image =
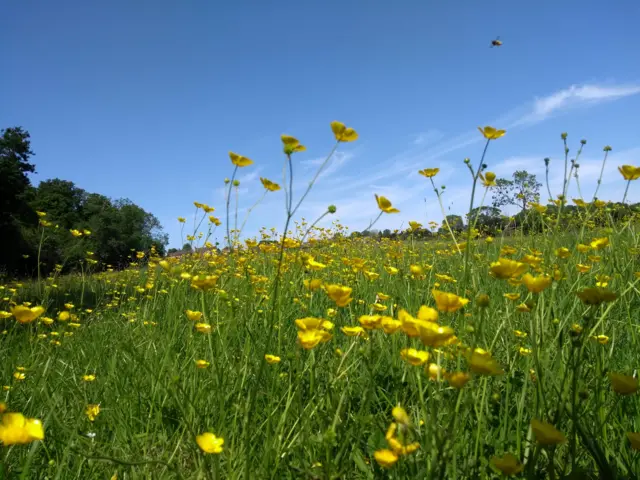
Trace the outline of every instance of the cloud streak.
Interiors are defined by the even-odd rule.
[[[574,85],[547,96],[535,99],[530,107],[530,111],[521,118],[515,122],[514,126],[537,123],[551,117],[577,108],[593,106],[602,103],[640,94],[640,85],[630,85],[604,86],[592,84],[586,84],[584,85]]]

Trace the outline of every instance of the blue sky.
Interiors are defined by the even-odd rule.
[[[543,157],[552,158],[553,192],[559,192],[562,150],[560,132],[568,131],[573,153],[582,137],[588,140],[581,164],[581,181],[585,197],[592,197],[605,144],[613,147],[599,198],[621,200],[624,184],[615,167],[621,163],[640,164],[638,117],[640,111],[639,2],[628,0],[614,2],[576,1],[508,2],[342,1],[304,2],[296,1],[178,2],[172,1],[48,2],[5,2],[1,8],[0,33],[4,71],[0,78],[0,127],[20,125],[30,131],[37,169],[34,182],[55,177],[71,180],[86,190],[130,199],[159,217],[174,246],[182,244],[176,217],[192,215],[194,201],[209,203],[224,217],[223,179],[231,174],[228,150],[253,158],[256,164],[241,171],[240,214],[262,194],[260,175],[281,183],[283,157],[279,135],[286,132],[299,138],[309,149],[295,156],[295,195],[299,195],[313,175],[318,162],[333,146],[329,122],[339,120],[359,131],[360,141],[343,146],[299,212],[311,221],[331,203],[339,207],[335,218],[353,229],[363,229],[377,213],[373,193],[387,195],[402,213],[384,216],[376,228],[405,228],[409,220],[440,221],[442,215],[427,181],[416,172],[423,167],[441,167],[438,183],[447,185],[445,201],[452,213],[462,213],[468,206],[469,176],[461,160],[469,156],[475,165],[483,148],[476,126],[489,124],[509,130],[506,136],[492,144],[485,163],[502,177],[522,167],[536,174],[544,173]],[[250,217],[245,233],[255,234],[261,226],[282,228],[284,220],[283,191],[269,195]],[[505,45],[490,50],[489,42],[499,34]],[[640,201],[637,185],[631,186],[630,200]]]

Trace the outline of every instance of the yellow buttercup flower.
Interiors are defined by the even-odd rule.
[[[527,271],[530,266],[524,263],[500,257],[498,261],[490,263],[490,272],[495,278],[504,279],[510,279],[521,275]]]
[[[229,156],[231,160],[232,164],[240,168],[252,165],[254,162],[250,159],[246,157],[237,154],[233,152],[229,152]]]
[[[465,372],[454,372],[446,375],[445,374],[445,378],[450,385],[455,388],[458,389],[462,389],[471,378],[469,374]]]
[[[379,208],[382,212],[387,213],[399,213],[399,209],[393,208],[391,203],[386,197],[375,194],[375,198]]]
[[[504,373],[504,371],[495,359],[491,356],[489,352],[479,348],[476,348],[467,358],[470,370],[474,373],[482,375],[499,375]]]
[[[421,341],[425,346],[436,347],[447,345],[453,340],[455,340],[454,331],[451,327],[445,326],[441,326],[433,322],[427,321],[419,321],[416,325]]]
[[[200,359],[195,361],[196,367],[200,369],[204,369],[210,366],[210,362],[209,361],[202,359]]]
[[[218,276],[212,275],[197,275],[191,278],[191,286],[196,289],[205,291],[214,288],[218,280]]]
[[[281,362],[281,358],[278,356],[277,356],[270,354],[265,354],[265,361],[270,364],[276,364]]]
[[[409,221],[410,230],[413,231],[420,230],[418,229],[422,228],[422,224],[416,221]]]
[[[351,127],[347,127],[342,123],[334,120],[331,124],[331,128],[337,141],[340,142],[350,142],[354,141],[358,139],[358,135],[356,131]]]
[[[623,165],[618,167],[618,169],[622,175],[624,179],[629,181],[634,180],[640,178],[640,167],[636,167],[631,165]]]
[[[506,134],[506,130],[498,130],[493,127],[489,126],[485,126],[484,128],[478,126],[478,129],[483,136],[488,140],[494,140],[500,138]]]
[[[188,309],[184,311],[188,319],[192,321],[199,321],[202,317],[203,316],[202,312],[198,311],[192,311]]]
[[[530,202],[529,205],[530,206],[535,209],[538,213],[545,213],[547,209],[547,207],[538,203],[534,202]]]
[[[638,379],[631,376],[626,375],[615,372],[609,372],[609,378],[611,382],[612,388],[615,392],[621,395],[629,395],[633,394],[637,392],[639,388],[639,383]]]
[[[419,350],[412,348],[405,348],[400,351],[400,356],[406,361],[410,364],[414,366],[418,366],[426,363],[429,357],[429,353],[425,351]]]
[[[383,317],[380,315],[363,315],[359,317],[359,322],[363,328],[371,330],[378,329],[382,328],[382,321]]]
[[[598,335],[592,336],[592,339],[596,341],[602,345],[605,345],[609,343],[610,338],[606,335],[600,334],[602,335]]]
[[[591,241],[590,245],[592,249],[599,250],[604,248],[609,245],[609,238],[605,237],[601,237],[603,238],[597,238]]]
[[[451,313],[455,312],[466,305],[470,300],[459,296],[455,294],[441,291],[433,288],[431,292],[436,302],[436,305],[439,311]]]
[[[196,442],[202,451],[209,454],[219,454],[223,452],[224,439],[210,432],[206,432],[196,436]]]
[[[523,275],[522,280],[525,285],[530,292],[535,293],[540,293],[551,285],[552,278],[546,275],[534,277],[532,274],[527,273]]]
[[[393,334],[397,331],[402,327],[402,321],[396,320],[391,317],[383,316],[381,320],[382,328],[385,333],[389,335]]]
[[[88,382],[92,382],[96,380],[96,376],[92,374],[85,374],[87,375],[83,375],[83,381]]]
[[[314,291],[318,289],[322,286],[322,280],[318,279],[314,279],[310,280],[308,279],[304,279],[303,281],[303,285],[308,289],[312,291]]]
[[[483,186],[487,188],[497,185],[496,180],[496,174],[492,172],[487,172],[484,174],[480,173],[479,178],[482,182]]]
[[[601,303],[610,302],[614,301],[617,297],[615,293],[608,290],[604,288],[593,287],[591,288],[586,288],[576,293],[582,302],[587,305],[600,305]]]
[[[386,309],[387,311],[387,306],[383,305],[379,303],[375,303],[371,305],[371,308],[378,312],[384,312]]]
[[[351,298],[352,288],[333,284],[326,286],[326,292],[329,297],[335,302],[338,307],[344,307],[350,303],[353,299]]]
[[[260,176],[260,180],[264,188],[269,191],[273,192],[277,191],[281,189],[280,185]]]
[[[428,169],[419,170],[418,173],[428,178],[431,178],[435,176],[439,173],[440,169],[438,168],[426,168]]]
[[[591,247],[588,245],[582,244],[578,244],[577,246],[577,250],[581,253],[586,253],[590,251]]]
[[[382,449],[374,452],[374,457],[380,466],[384,468],[389,468],[393,466],[397,462],[399,458],[392,450],[386,449]]]
[[[301,152],[306,150],[306,147],[304,145],[300,144],[299,140],[292,136],[283,134],[281,138],[284,147],[283,149],[285,154],[290,155],[295,152]]]
[[[0,443],[6,447],[17,444],[27,444],[37,440],[44,440],[44,430],[41,421],[37,419],[23,417],[25,416],[20,413],[3,413],[0,425]]]
[[[566,442],[566,436],[552,425],[534,418],[531,421],[531,427],[535,438],[538,443],[544,446],[553,445],[557,445]]]
[[[313,348],[321,342],[327,342],[332,338],[331,334],[324,330],[312,329],[307,330],[298,330],[298,342],[303,348],[308,350]]]
[[[490,463],[494,467],[506,476],[510,476],[515,475],[523,471],[524,465],[519,461],[517,457],[510,453],[506,453],[500,457],[495,456],[491,458]]]
[[[40,306],[32,307],[31,308],[21,305],[11,308],[11,313],[16,319],[19,323],[24,324],[32,322],[44,313],[45,311],[44,307]]]
[[[321,318],[311,317],[303,317],[305,318],[296,319],[295,322],[296,325],[299,330],[314,330],[321,329],[326,331],[330,331],[334,328],[334,324],[327,320]]]
[[[88,418],[91,422],[93,422],[100,412],[100,405],[98,404],[88,404],[85,410],[85,413]]]
[[[324,264],[316,261],[313,257],[309,257],[306,263],[307,267],[312,270],[317,271],[324,269],[328,266]]]
[[[366,333],[363,327],[359,326],[346,326],[341,328],[341,330],[345,335],[350,336],[366,336]]]
[[[207,334],[211,332],[212,331],[212,327],[211,325],[207,323],[202,323],[200,322],[195,324],[195,329],[200,333]]]
[[[565,247],[561,247],[555,250],[555,255],[559,258],[565,259],[569,257],[571,253],[569,249]]]
[[[395,421],[399,424],[406,426],[410,426],[411,422],[409,417],[405,409],[398,405],[392,409],[392,415]]]

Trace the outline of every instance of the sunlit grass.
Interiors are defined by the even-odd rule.
[[[638,398],[640,274],[637,216],[613,217],[613,207],[596,199],[581,202],[579,215],[565,222],[561,219],[573,167],[565,170],[564,191],[548,203],[532,203],[526,219],[543,233],[525,234],[523,227],[488,238],[472,222],[457,236],[448,223],[430,241],[345,237],[342,225],[318,229],[317,221],[294,223],[295,213],[318,177],[297,200],[292,193],[293,155],[305,148],[297,139],[283,135],[286,209],[283,235],[263,231],[262,239],[239,242],[237,169],[251,166],[250,159],[231,152],[233,174],[227,182],[226,225],[229,251],[218,253],[208,241],[220,222],[210,206],[197,202],[190,242],[207,247],[205,252],[162,260],[152,251],[137,254],[140,263],[118,272],[91,273],[89,261],[80,274],[1,286],[0,378],[2,410],[23,413],[23,424],[5,414],[0,432],[0,460],[5,474],[31,478],[380,478],[496,478],[501,474],[532,478],[633,478],[640,469],[640,404]],[[506,132],[485,126],[486,147],[476,170],[466,161],[473,182],[469,213],[474,210],[476,187],[484,189],[481,204],[496,178],[483,163],[487,147]],[[331,126],[336,142],[319,174],[341,142],[357,140],[356,131],[335,121]],[[391,199],[372,194],[372,210],[379,208],[379,216],[396,212]],[[619,169],[628,186],[640,173],[636,166]],[[432,182],[439,170],[428,168],[419,172],[429,179],[439,201],[442,191]],[[263,178],[265,192],[277,192],[279,184]],[[44,425],[44,440],[33,423]],[[330,205],[322,218],[337,211]],[[411,233],[422,226],[412,221]]]

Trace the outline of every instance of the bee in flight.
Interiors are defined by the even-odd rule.
[[[491,43],[490,48],[503,46],[501,45],[504,43],[501,41],[499,35],[497,38],[491,41]]]

